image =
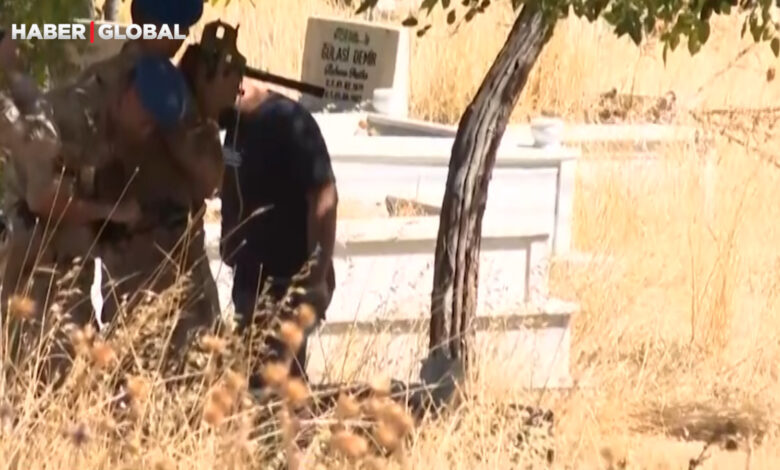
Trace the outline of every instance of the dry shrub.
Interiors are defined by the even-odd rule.
[[[579,250],[614,256],[614,260],[556,267],[553,288],[559,296],[578,299],[583,309],[575,321],[572,362],[579,387],[567,392],[548,391],[522,398],[539,401],[557,411],[556,445],[561,468],[576,468],[684,468],[701,452],[702,444],[670,441],[668,436],[700,440],[727,421],[740,427],[739,453],[712,452],[711,460],[722,468],[776,469],[780,454],[776,423],[780,350],[776,338],[780,300],[780,171],[764,155],[776,155],[776,145],[764,139],[766,118],[725,115],[696,123],[714,134],[725,135],[716,145],[714,212],[708,216],[703,201],[699,150],[688,148],[665,150],[663,160],[651,165],[619,164],[585,156],[580,169],[576,202],[575,241]],[[161,391],[165,384],[151,374],[140,374],[149,387],[128,381],[128,390],[145,404],[134,413],[143,425],[110,422],[116,393],[89,367],[81,394],[33,396],[26,388],[12,392],[4,382],[0,399],[0,460],[15,468],[124,466],[140,468],[174,461],[179,468],[248,467],[260,439],[247,431],[252,412],[222,413],[229,430],[215,430],[190,420],[184,397]],[[779,92],[773,81],[775,65],[767,49],[740,38],[737,18],[716,18],[710,43],[692,60],[682,48],[664,66],[655,44],[638,49],[625,40],[618,40],[602,25],[572,20],[561,23],[538,63],[512,119],[519,121],[547,109],[576,120],[593,113],[600,94],[615,87],[620,93],[659,96],[673,89],[680,111],[758,106],[776,103]],[[411,115],[451,123],[456,122],[509,30],[511,18],[499,1],[493,9],[453,33],[439,20],[424,40],[412,40]],[[468,401],[449,419],[425,426],[402,460],[388,465],[410,468],[505,468],[513,449],[511,428],[494,405]],[[227,21],[241,23],[240,46],[253,64],[293,78],[299,75],[306,16],[317,12],[346,17],[349,11],[324,0],[266,0],[255,4],[233,1],[223,14]],[[190,392],[203,400],[209,388],[201,385]],[[119,360],[138,353],[117,347]],[[344,404],[341,414],[354,415],[354,405]],[[344,468],[342,460],[328,463],[330,468]],[[218,16],[210,9],[207,20]],[[491,433],[491,421],[499,423]]]

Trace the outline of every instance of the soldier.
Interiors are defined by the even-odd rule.
[[[137,169],[137,173],[127,192],[140,201],[145,213],[141,227],[110,239],[105,237],[100,244],[106,247],[104,262],[111,277],[122,280],[123,284],[112,288],[103,318],[109,321],[118,311],[120,299],[126,295],[133,295],[125,310],[131,309],[139,299],[135,293],[144,288],[159,292],[173,284],[180,273],[188,273],[192,280],[187,294],[183,320],[174,337],[174,343],[183,344],[193,328],[213,324],[220,312],[218,292],[210,271],[204,247],[203,218],[206,198],[213,197],[221,184],[223,167],[217,120],[220,111],[234,104],[241,78],[240,72],[223,61],[216,61],[213,70],[201,69],[187,77],[195,99],[182,124],[173,131],[159,134],[144,144],[142,148],[124,152],[123,167],[116,172],[126,179]],[[123,185],[110,182],[99,191],[117,191]]]
[[[6,177],[9,181],[5,196],[11,217],[11,244],[2,293],[4,314],[8,313],[8,299],[14,296],[27,296],[33,300],[34,311],[29,313],[39,323],[45,311],[50,287],[75,258],[87,256],[92,243],[90,224],[102,224],[106,221],[133,226],[140,218],[140,209],[135,201],[98,199],[92,194],[93,176],[101,169],[111,164],[117,148],[134,145],[147,139],[156,126],[171,128],[183,115],[188,97],[181,75],[168,60],[149,57],[138,61],[124,87],[112,90],[98,74],[76,86],[54,90],[43,97],[23,74],[9,63],[2,64],[7,73],[16,110],[8,105],[4,129],[13,126],[14,132],[0,132],[6,137],[1,144],[9,150],[10,160]],[[75,324],[83,325],[90,321],[91,309],[74,306],[66,310]],[[60,349],[51,356],[56,365],[65,365]],[[31,103],[37,104],[42,113],[30,119]],[[0,43],[0,50],[9,48],[8,43]],[[41,272],[41,266],[49,268]]]
[[[154,24],[158,26],[165,25],[172,27],[178,24],[180,33],[186,36],[190,28],[201,18],[203,11],[203,0],[132,0],[131,7],[131,19],[134,24]],[[82,74],[80,79],[88,78],[98,71],[112,83],[116,83],[117,77],[126,76],[134,61],[143,54],[148,54],[172,59],[183,44],[183,40],[166,38],[150,40],[139,38],[125,43],[119,54],[91,65]]]
[[[221,98],[229,103],[234,101],[240,79],[239,73],[224,75],[221,69],[208,87],[204,86],[193,103],[197,110],[190,112],[176,130],[156,135],[139,147],[123,149],[120,167],[115,173],[119,178],[102,178],[96,190],[101,194],[114,194],[108,198],[117,197],[124,187],[115,181],[127,181],[135,174],[125,192],[140,203],[143,214],[141,222],[133,229],[100,239],[101,255],[110,277],[121,283],[111,288],[102,318],[109,322],[116,314],[123,296],[131,296],[124,310],[129,312],[140,299],[138,293],[146,289],[158,293],[174,284],[181,274],[190,275],[190,285],[183,300],[182,319],[172,341],[175,349],[187,342],[189,333],[200,327],[212,327],[220,312],[217,288],[210,271],[205,251],[203,220],[206,198],[213,196],[219,185],[222,174],[221,148],[215,114],[206,110],[220,109],[212,101]]]

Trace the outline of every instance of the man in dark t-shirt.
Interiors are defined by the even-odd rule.
[[[225,113],[220,126],[225,130],[225,158],[226,168],[221,192],[222,210],[222,259],[234,270],[233,300],[238,317],[239,330],[245,329],[252,318],[258,296],[268,287],[270,295],[278,299],[285,294],[291,277],[298,273],[318,246],[321,250],[320,261],[312,273],[312,283],[323,301],[318,307],[318,320],[322,320],[334,288],[332,258],[336,227],[337,191],[329,154],[323,137],[313,116],[298,103],[286,97],[246,84],[238,109]],[[306,340],[293,362],[291,375],[305,378]],[[268,344],[273,349],[283,347],[279,344]]]

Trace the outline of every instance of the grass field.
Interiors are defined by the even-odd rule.
[[[777,152],[773,115],[755,117],[739,109],[777,105],[780,90],[767,71],[777,63],[767,48],[740,39],[737,19],[716,20],[710,43],[694,58],[679,50],[664,67],[659,48],[651,43],[639,49],[613,37],[605,27],[571,20],[561,24],[537,65],[512,119],[521,121],[546,109],[579,121],[596,108],[598,95],[615,87],[619,92],[653,95],[675,92],[679,119],[719,135],[724,129],[730,136],[717,138],[717,184],[714,215],[708,218],[702,201],[699,156],[694,149],[672,149],[654,172],[640,171],[584,157],[590,176],[580,180],[575,205],[575,242],[581,250],[615,256],[614,265],[554,266],[553,287],[557,296],[580,301],[583,310],[574,323],[572,373],[580,385],[569,392],[530,393],[516,400],[543,404],[556,412],[557,469],[776,469],[780,464],[780,341],[780,162]],[[243,419],[215,431],[207,426],[180,424],[177,397],[155,392],[148,399],[143,423],[121,433],[107,411],[111,401],[102,372],[94,370],[103,350],[92,347],[92,365],[67,392],[41,400],[23,396],[16,408],[0,403],[0,422],[6,426],[14,416],[22,420],[0,439],[0,465],[8,469],[81,468],[253,468]],[[412,40],[412,114],[417,117],[455,123],[508,32],[512,16],[498,4],[488,14],[452,33],[440,17],[428,37]],[[420,426],[414,432],[414,443],[387,461],[359,460],[355,468],[468,469],[510,468],[512,422],[491,430],[491,420],[503,420],[488,386],[478,401],[464,404],[454,418]],[[310,14],[350,15],[322,0],[256,0],[257,8],[235,0],[223,11],[208,9],[207,19],[222,13],[227,22],[241,22],[240,46],[252,63],[289,76],[298,76],[306,18]],[[719,445],[710,446],[699,468],[690,464],[707,442],[727,429],[738,449],[730,452]],[[692,121],[687,112],[710,109],[733,110],[705,122]],[[349,468],[340,460],[327,458],[295,468]],[[20,395],[2,382],[0,397]],[[190,391],[210,406],[204,388]]]

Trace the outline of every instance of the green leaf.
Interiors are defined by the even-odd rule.
[[[591,22],[595,21],[607,6],[608,0],[597,0],[593,1],[589,1],[585,3],[586,8],[585,13],[586,18]]]
[[[758,18],[752,13],[749,20],[749,26],[751,34],[755,42],[757,42],[760,40],[761,32],[762,32],[758,23]]]
[[[431,27],[431,24],[429,24],[419,29],[416,33],[416,35],[418,38],[424,36]]]
[[[776,57],[780,56],[780,38],[774,37],[771,41],[770,45],[771,49],[775,56]]]
[[[456,21],[456,14],[455,10],[450,10],[450,11],[447,16],[447,22],[450,26],[451,25]]]
[[[711,32],[709,22],[700,22],[698,26],[697,25],[697,30],[698,40],[700,44],[704,44],[708,41]]]
[[[673,51],[678,47],[680,40],[680,35],[678,34],[673,34],[670,39],[669,42],[670,49]]]
[[[645,33],[649,34],[653,32],[655,30],[656,22],[655,17],[651,15],[647,15],[643,21]]]
[[[418,21],[414,16],[410,15],[409,16],[401,22],[402,26],[409,27],[414,27],[418,25]]]
[[[693,34],[688,37],[688,48],[690,55],[694,55],[700,51],[701,47],[701,43],[697,35]]]
[[[356,11],[355,14],[360,14],[365,12],[369,9],[375,7],[378,2],[378,0],[362,0],[362,2],[359,7]]]
[[[420,6],[420,10],[427,10],[427,15],[430,15],[434,7],[435,7],[439,0],[423,0],[423,1]]]

